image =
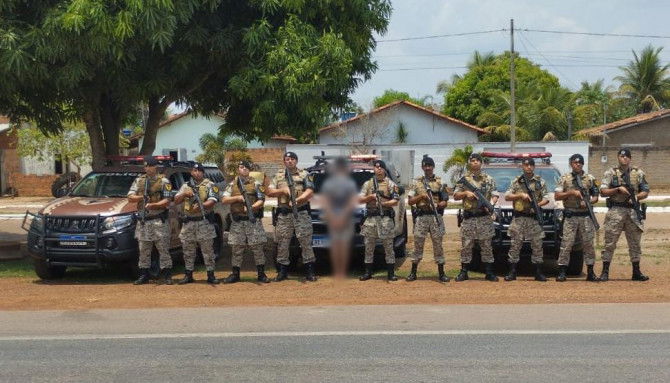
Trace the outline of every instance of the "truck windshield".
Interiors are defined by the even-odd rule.
[[[359,192],[366,181],[372,177],[373,173],[372,171],[352,171],[350,174],[352,178],[356,182],[357,188]],[[327,173],[315,173],[314,175],[315,193],[319,193],[324,182],[327,179],[328,175]]]
[[[70,194],[71,196],[92,197],[126,197],[129,190],[134,180],[141,173],[129,173],[90,173],[75,186]]]
[[[521,174],[521,168],[485,168],[484,171],[495,179],[497,190],[499,192],[506,192],[509,188],[512,181]],[[549,193],[553,192],[560,177],[560,173],[555,168],[536,168],[535,173],[544,179]]]

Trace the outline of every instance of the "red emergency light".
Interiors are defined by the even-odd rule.
[[[496,158],[514,159],[535,158],[548,158],[552,157],[552,154],[548,152],[540,152],[522,153],[500,152],[488,152],[486,151],[481,153],[481,157]]]
[[[105,158],[111,161],[143,161],[145,160],[145,156],[126,156],[114,155],[110,155]],[[161,155],[157,156],[152,157],[158,161],[166,161],[173,160],[172,156],[166,155]]]

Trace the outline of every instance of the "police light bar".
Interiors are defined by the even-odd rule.
[[[145,156],[128,156],[112,155],[108,155],[110,156],[106,156],[106,159],[113,161],[143,161],[145,160]],[[152,157],[158,161],[162,161],[173,160],[172,156],[166,155],[162,155],[158,156],[154,156]]]
[[[549,158],[553,155],[549,152],[541,152],[521,153],[499,152],[485,152],[487,151],[481,153],[482,157],[495,158],[516,159],[520,160],[526,158]]]
[[[349,156],[350,160],[355,161],[373,161],[379,158],[380,157],[374,154],[362,154],[360,155],[351,155]]]

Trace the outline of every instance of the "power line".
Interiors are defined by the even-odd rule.
[[[407,68],[403,68],[383,69],[378,70],[380,71],[407,71],[422,70],[426,70],[447,69],[465,69],[468,67],[466,66],[446,66],[442,67],[429,67]]]
[[[559,75],[560,75],[574,87],[575,85],[572,80],[563,74],[556,66],[552,64],[550,60],[543,55],[525,35],[525,33],[519,33],[519,34],[523,40],[524,39],[536,52],[542,56],[547,63],[557,71]]]
[[[494,33],[503,31],[506,29],[499,29],[495,30],[488,30],[471,32],[455,33],[451,34],[433,35],[412,37],[393,39],[377,40],[376,43],[393,42],[406,41],[415,40],[432,39],[436,38],[455,37],[473,35]]]
[[[586,32],[556,31],[558,30],[549,30],[529,29],[520,29],[525,32],[547,33],[554,34],[559,34],[582,35],[590,36],[611,37],[620,37],[643,38],[651,38],[666,39],[670,39],[670,36],[658,35],[631,34],[606,33]]]

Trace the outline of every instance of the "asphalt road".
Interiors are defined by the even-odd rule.
[[[670,304],[605,305],[504,305],[418,306],[267,307],[192,309],[0,312],[0,381],[246,381],[500,381],[625,381],[670,382]]]

